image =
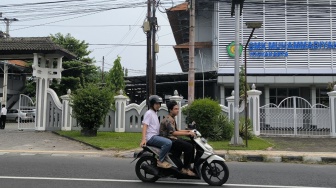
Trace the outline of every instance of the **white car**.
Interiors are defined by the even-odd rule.
[[[22,121],[34,121],[35,117],[34,119],[34,113],[33,111],[29,112],[30,111],[25,111],[17,109],[9,109],[7,112],[6,119],[10,121],[13,121],[18,122],[20,119],[20,123]]]

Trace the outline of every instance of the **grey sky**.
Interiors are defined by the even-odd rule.
[[[94,52],[89,57],[94,57],[97,61],[96,65],[101,67],[102,63],[102,57],[105,56],[105,71],[109,70],[113,66],[113,62],[118,55],[122,57],[121,62],[123,66],[129,69],[129,75],[144,75],[146,68],[146,36],[143,32],[141,26],[146,17],[147,11],[146,0],[70,0],[65,0],[61,3],[49,3],[51,2],[57,2],[62,0],[53,1],[49,0],[0,0],[0,11],[3,17],[10,18],[16,18],[20,20],[10,24],[10,35],[13,37],[43,37],[60,32],[65,35],[69,33],[74,37],[80,40],[84,40],[90,44],[89,49]],[[156,11],[160,28],[157,35],[157,39],[160,46],[160,51],[157,57],[157,73],[162,74],[182,72],[172,46],[175,42],[166,14]],[[185,1],[183,0],[161,0],[162,5],[160,11]],[[0,23],[0,30],[5,31],[6,28],[4,23]],[[39,3],[41,2],[49,2],[42,4],[27,5],[29,3]],[[10,6],[18,3],[21,6]]]

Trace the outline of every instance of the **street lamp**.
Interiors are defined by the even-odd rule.
[[[251,34],[250,35],[248,39],[246,45],[245,43],[244,54],[244,73],[245,77],[244,84],[244,91],[245,109],[245,137],[246,147],[248,147],[248,140],[247,136],[248,132],[247,119],[247,110],[248,112],[247,103],[247,65],[246,67],[247,63],[246,57],[247,55],[247,47],[251,39],[256,28],[261,28],[262,24],[262,22],[246,22],[247,29],[248,28],[252,28]]]

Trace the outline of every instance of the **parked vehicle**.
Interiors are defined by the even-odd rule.
[[[34,121],[35,119],[33,114],[34,114],[32,110],[31,112],[17,109],[9,109],[7,112],[6,119],[9,121],[21,122],[24,121]]]
[[[171,177],[179,179],[202,179],[210,185],[219,186],[223,185],[228,180],[229,174],[229,170],[223,158],[219,156],[214,154],[213,149],[201,135],[195,128],[194,130],[195,134],[195,138],[191,138],[194,143],[196,151],[194,162],[194,172],[197,176],[189,176],[180,172],[177,168],[177,165],[173,162],[179,159],[174,159],[172,155],[168,155],[166,161],[170,163],[173,167],[166,169],[157,167],[157,159],[159,155],[160,149],[152,146],[145,146],[142,151],[138,153],[136,157],[132,162],[139,159],[136,164],[135,169],[136,174],[138,178],[144,182],[155,182],[160,178]]]

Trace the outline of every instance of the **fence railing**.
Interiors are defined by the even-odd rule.
[[[279,105],[271,104],[266,105],[260,108],[261,134],[266,135],[298,135],[321,136],[329,136],[331,128],[330,113],[330,108],[326,106],[321,104],[317,104],[312,106],[309,102],[304,99],[300,97],[288,97],[282,101]]]
[[[260,107],[260,99],[261,91],[256,90],[254,84],[251,90],[247,92],[248,96],[248,108],[245,107],[243,101],[238,109],[239,113],[243,114],[246,109],[248,109],[248,116],[251,120],[253,128],[253,133],[256,135],[264,134],[281,135],[310,135],[329,136],[336,137],[335,127],[336,121],[336,90],[332,92],[328,93],[330,97],[330,107],[325,106],[318,104],[313,106],[306,104],[308,102],[299,97],[288,98],[286,102],[281,103],[279,106],[270,104]],[[142,128],[142,123],[143,117],[148,108],[145,101],[140,104],[127,104],[128,98],[121,94],[115,97],[115,110],[110,110],[106,116],[104,122],[100,127],[99,131],[132,132],[141,132]],[[75,118],[71,117],[72,111],[70,103],[70,93],[61,97],[62,103],[55,97],[55,93],[50,89],[48,89],[48,111],[47,109],[48,124],[45,130],[79,130],[80,128]],[[169,100],[176,100],[181,110],[176,120],[180,129],[186,127],[185,115],[181,113],[182,109],[188,105],[180,106],[183,99],[175,90],[174,95]],[[234,109],[234,96],[231,96],[226,99],[228,102],[228,106],[220,105],[223,114],[227,115],[230,120],[233,120]],[[159,119],[163,119],[168,113],[164,103],[158,113]]]

